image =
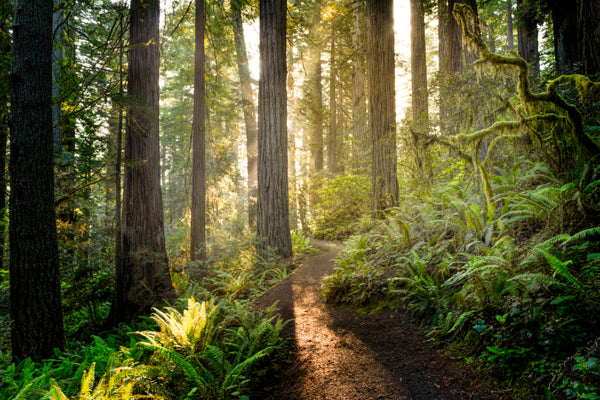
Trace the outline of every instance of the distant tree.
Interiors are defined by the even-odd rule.
[[[585,75],[592,75],[600,74],[600,30],[598,21],[600,20],[600,2],[597,0],[577,0],[577,11],[578,19],[577,24],[578,28],[578,40],[580,44],[579,53],[580,51],[580,59],[583,65]]]
[[[9,202],[10,214],[9,230],[10,248],[10,314],[13,321],[12,336],[12,355],[17,361],[29,357],[37,361],[53,356],[54,348],[64,348],[65,342],[61,304],[61,293],[54,197],[52,110],[52,20],[53,2],[49,0],[15,0],[15,17],[13,27],[13,56],[10,80],[11,112],[10,198]]]
[[[309,29],[311,41],[309,44],[308,79],[310,87],[309,96],[310,146],[310,172],[313,175],[323,170],[324,164],[323,122],[323,108],[322,75],[321,50],[319,40],[320,35],[321,11],[320,0],[317,0],[314,4],[315,8],[312,12],[312,17]]]
[[[372,215],[376,218],[381,218],[385,209],[395,206],[398,201],[399,191],[397,175],[397,169],[395,105],[395,74],[393,16],[393,0],[369,0],[367,4],[367,61],[369,96],[369,130],[372,152]]]
[[[513,5],[512,0],[506,0],[506,14],[507,36],[507,47],[509,51],[514,50],[514,37],[513,14]]]
[[[365,69],[366,55],[366,48],[365,31],[364,26],[366,21],[365,12],[365,5],[361,2],[355,2],[353,9],[352,50],[352,123],[353,149],[352,153],[353,159],[353,167],[364,173],[368,172],[368,161],[369,157],[368,144],[367,114],[366,95],[366,73]]]
[[[234,27],[234,35],[242,101],[243,112],[246,131],[247,164],[248,186],[248,210],[249,226],[253,228],[256,224],[256,201],[257,179],[257,129],[256,110],[249,69],[243,25],[241,16],[242,0],[230,0]]]
[[[327,148],[328,154],[328,169],[329,173],[334,174],[338,173],[337,158],[338,123],[337,118],[337,87],[336,76],[337,72],[336,61],[336,34],[335,25],[332,21],[331,25],[330,38],[331,44],[329,62],[330,66],[329,70],[329,117],[328,144]]]
[[[205,135],[205,115],[206,111],[205,90],[205,56],[204,51],[205,29],[205,13],[204,0],[195,0],[195,49],[194,86],[194,105],[193,122],[192,151],[193,160],[192,165],[192,193],[191,216],[191,232],[190,255],[192,260],[206,260],[206,234],[205,230],[206,196]]]
[[[554,45],[555,67],[558,73],[575,73],[579,67],[579,48],[577,18],[577,8],[570,3],[562,0],[547,0],[551,15],[554,38]]]
[[[257,222],[258,253],[267,256],[272,249],[277,256],[286,257],[293,255],[289,226],[287,156],[287,119],[286,66],[286,0],[259,0],[260,22],[260,65],[258,133],[258,177]]]
[[[424,11],[423,0],[411,0],[411,72],[412,94],[412,118],[411,137],[418,179],[425,184],[430,183],[432,178],[431,163],[427,139],[427,128],[429,116],[426,53]]]
[[[540,69],[539,58],[538,30],[537,26],[539,17],[538,16],[537,4],[535,0],[517,0],[517,11],[518,47],[518,54],[531,65],[530,74],[538,78]]]
[[[116,272],[114,315],[116,321],[127,321],[137,315],[146,313],[155,305],[166,299],[172,298],[173,292],[168,266],[165,244],[162,197],[160,185],[159,118],[159,0],[130,0],[130,42],[127,92],[128,100],[126,131],[122,246],[123,256]]]

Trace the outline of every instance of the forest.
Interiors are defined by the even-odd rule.
[[[0,1],[0,235],[0,399],[278,399],[276,376],[285,370],[296,339],[287,334],[298,326],[263,297],[289,279],[327,243],[340,246],[329,274],[315,283],[320,304],[351,311],[354,319],[398,311],[427,332],[425,338],[499,389],[502,399],[600,399],[600,3],[596,0],[4,0]]]

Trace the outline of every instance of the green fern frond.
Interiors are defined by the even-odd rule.
[[[568,246],[579,242],[586,241],[596,241],[600,240],[600,227],[593,227],[595,228],[590,228],[579,232],[573,235],[563,243],[564,246]]]
[[[559,259],[553,255],[544,250],[540,250],[540,251],[554,271],[554,277],[558,274],[582,292],[585,292],[584,286],[581,283],[569,270],[568,267],[572,262],[571,260],[564,262]]]

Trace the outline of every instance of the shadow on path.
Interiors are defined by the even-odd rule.
[[[284,336],[291,338],[290,355],[273,381],[274,386],[266,398],[275,400],[314,399],[340,400],[403,399],[428,400],[511,399],[506,393],[493,392],[476,383],[477,375],[463,367],[427,342],[423,330],[414,324],[401,312],[385,312],[374,315],[361,315],[337,306],[323,304],[320,295],[321,279],[335,267],[332,261],[343,248],[341,243],[316,241],[312,244],[322,249],[321,253],[310,257],[291,275],[257,301],[257,306],[265,308],[277,301],[281,316],[286,320],[293,319],[284,329]]]

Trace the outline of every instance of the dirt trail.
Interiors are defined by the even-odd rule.
[[[485,388],[477,374],[461,365],[428,342],[423,329],[412,323],[403,312],[385,312],[375,315],[360,315],[340,307],[324,304],[320,298],[320,286],[322,277],[330,273],[334,266],[332,260],[343,248],[342,243],[319,241],[312,242],[323,251],[309,258],[289,277],[257,301],[258,307],[267,307],[277,301],[283,319],[294,319],[285,329],[284,335],[293,339],[292,350],[279,375],[273,379],[274,387],[267,399],[338,400],[404,399],[427,400],[510,399],[510,394]]]

